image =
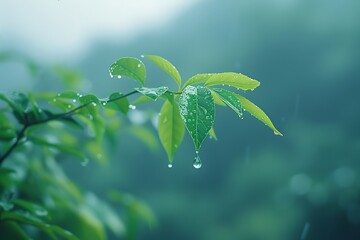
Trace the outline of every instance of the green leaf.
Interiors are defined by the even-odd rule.
[[[131,134],[139,140],[143,142],[149,149],[149,150],[154,151],[158,149],[159,147],[157,138],[153,131],[151,131],[146,127],[144,127],[140,125],[135,125],[127,129]]]
[[[48,215],[48,211],[44,208],[34,203],[30,202],[20,199],[16,199],[10,202],[14,203],[13,204],[24,209],[28,211],[32,214],[39,217],[44,217]]]
[[[78,99],[78,98],[80,95],[74,91],[63,91],[65,92],[58,93],[56,96],[56,98],[74,99]]]
[[[66,67],[64,66],[58,65],[54,67],[54,72],[58,75],[68,88],[73,89],[80,87],[82,83],[84,80],[84,78],[81,73],[75,70]]]
[[[228,85],[239,89],[246,90],[253,90],[260,85],[260,82],[259,82],[244,75],[239,73],[227,72],[226,73],[222,73],[214,74],[205,82],[205,86],[224,85]]]
[[[46,139],[41,137],[35,136],[26,136],[32,141],[33,141],[38,144],[41,145],[56,149],[60,151],[71,155],[81,160],[82,162],[86,162],[87,160],[87,158],[83,151],[76,146],[64,144],[62,143],[52,143],[50,142]]]
[[[92,193],[89,193],[85,195],[85,201],[96,217],[117,236],[121,236],[125,231],[125,227],[123,222],[122,221],[116,213],[116,211],[109,205],[102,201]]]
[[[235,111],[240,118],[244,117],[243,116],[242,107],[240,101],[235,93],[232,92],[224,89],[217,88],[213,88],[212,90],[217,93],[220,99],[229,107],[234,111]]]
[[[185,128],[180,115],[179,111],[179,107],[177,103],[173,101],[166,100],[163,105],[160,112],[159,116],[158,125],[158,131],[161,142],[167,154],[170,164],[173,160],[174,154],[177,149],[180,145],[183,139],[185,131]]]
[[[183,87],[183,89],[187,86],[189,85],[193,85],[206,82],[209,78],[210,78],[215,74],[208,73],[206,74],[198,74],[192,77],[186,82],[185,83]]]
[[[4,239],[19,240],[28,240],[30,239],[16,222],[10,221],[0,221],[0,239]]]
[[[0,100],[4,101],[5,102],[12,108],[13,112],[13,113],[15,117],[18,121],[18,122],[23,124],[24,122],[24,114],[25,108],[24,108],[15,101],[6,95],[1,93],[0,94]]]
[[[144,84],[146,77],[146,69],[144,64],[139,59],[135,58],[125,57],[127,58],[121,58],[116,61],[110,66],[109,71],[111,77],[115,76],[119,78],[123,77],[124,76],[128,77],[137,81],[142,85]]]
[[[79,101],[81,105],[86,105],[84,108],[79,111],[79,112],[92,115],[94,117],[92,118],[97,118],[99,113],[98,110],[97,105],[101,103],[100,102],[98,98],[95,95],[89,94],[87,95],[86,95],[79,97]]]
[[[218,139],[215,132],[213,127],[212,127],[209,132],[209,136],[215,140],[216,142]]]
[[[129,110],[129,102],[128,98],[124,97],[123,96],[122,98],[123,94],[116,92],[117,93],[112,93],[107,101],[103,102],[103,106],[108,109],[110,109],[122,112],[122,113],[127,114]]]
[[[148,88],[144,87],[140,88],[135,88],[135,90],[144,95],[152,99],[153,100],[157,100],[158,98],[159,97],[168,91],[168,87],[162,86],[163,87],[153,88]]]
[[[133,101],[132,102],[133,105],[140,104],[140,103],[144,103],[149,102],[154,100],[149,97],[144,95],[141,95],[141,96]]]
[[[274,131],[274,134],[281,136],[283,136],[282,133],[277,130],[273,124],[270,119],[260,108],[250,101],[244,97],[240,95],[237,94],[237,96],[241,103],[243,109],[247,111],[252,115],[269,127]]]
[[[144,57],[150,60],[156,64],[162,70],[173,78],[179,87],[181,86],[181,77],[178,71],[174,65],[167,60],[159,56],[153,55],[145,55]]]
[[[215,112],[214,105],[214,101],[212,96],[210,90],[204,87],[200,86],[194,86],[188,85],[183,91],[179,99],[180,110],[180,114],[184,123],[192,138],[197,152],[199,150],[203,141],[212,127],[214,122]]]
[[[14,203],[13,204],[22,208],[29,211],[32,214],[39,217],[44,217],[48,215],[48,211],[44,208],[34,203],[30,202],[20,199],[16,199],[10,202]]]

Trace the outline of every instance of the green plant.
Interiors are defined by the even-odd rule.
[[[115,112],[127,114],[129,110],[135,108],[134,104],[139,104],[160,99],[164,100],[158,119],[158,132],[160,140],[167,154],[169,162],[168,167],[172,167],[175,152],[182,142],[186,127],[194,143],[196,156],[193,164],[195,168],[200,168],[202,164],[199,155],[200,148],[205,138],[209,135],[216,139],[213,127],[215,116],[215,104],[230,107],[241,119],[245,110],[268,126],[278,135],[282,135],[274,126],[266,114],[258,107],[240,94],[226,89],[228,87],[238,90],[253,90],[259,86],[259,82],[239,73],[231,73],[199,74],[192,77],[183,84],[179,72],[170,62],[158,55],[141,56],[151,61],[175,80],[179,89],[171,90],[166,86],[152,88],[144,87],[146,76],[146,69],[143,62],[136,58],[121,58],[112,64],[109,69],[110,76],[120,78],[126,77],[137,81],[141,86],[126,94],[116,92],[105,98],[100,98],[93,94],[81,94],[74,91],[67,91],[59,93],[16,93],[8,94],[0,93],[0,99],[3,103],[0,107],[0,140],[2,144],[0,151],[0,236],[12,236],[12,239],[28,239],[28,235],[35,238],[66,239],[106,239],[105,226],[117,236],[124,234],[130,239],[135,235],[127,230],[122,221],[107,203],[99,199],[93,194],[85,194],[71,181],[66,177],[56,160],[64,153],[81,160],[82,164],[86,166],[89,157],[101,163],[106,162],[106,152],[103,147],[104,135],[119,130],[119,119]],[[146,206],[134,198],[118,193],[112,193],[109,198],[127,208],[129,213],[140,217],[150,223],[154,222],[151,212]],[[130,103],[128,96],[142,94],[139,98]],[[90,133],[90,139],[80,134],[85,131]],[[77,138],[83,139],[85,143],[79,144]],[[3,164],[10,156],[12,161],[7,161]],[[220,88],[215,86],[226,86],[226,88]]]

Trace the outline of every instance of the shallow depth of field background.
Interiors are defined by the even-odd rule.
[[[244,94],[267,113],[285,137],[279,137],[257,120],[248,115],[242,120],[229,109],[217,107],[215,127],[219,141],[205,140],[200,155],[204,166],[200,169],[193,169],[192,162],[195,155],[191,139],[187,135],[177,154],[172,169],[167,168],[166,155],[158,141],[151,142],[150,147],[129,134],[122,134],[116,150],[109,151],[111,162],[105,167],[91,161],[86,168],[70,158],[62,161],[67,173],[85,190],[95,191],[100,197],[113,188],[130,193],[148,203],[157,216],[158,224],[151,229],[145,225],[140,229],[140,239],[221,239],[278,240],[299,239],[307,234],[306,239],[360,239],[360,94],[360,2],[356,0],[266,0],[243,1],[233,0],[140,1],[118,0],[96,1],[36,0],[23,2],[18,0],[0,2],[0,51],[16,52],[35,60],[40,66],[49,67],[58,64],[77,69],[82,72],[87,81],[84,91],[106,96],[115,91],[127,92],[136,85],[129,79],[110,79],[107,67],[118,58],[127,56],[138,57],[142,54],[157,54],[169,59],[179,70],[184,80],[198,73],[234,71],[243,73],[262,82],[258,90]],[[16,61],[0,64],[0,91],[33,91],[64,90],[58,82],[44,74],[33,80],[21,63]],[[170,78],[145,61],[148,71],[147,86],[174,85]],[[142,122],[143,112],[159,111],[160,104],[138,105],[127,121]],[[154,128],[150,122],[144,122],[149,129]]]

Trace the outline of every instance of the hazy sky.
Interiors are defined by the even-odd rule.
[[[36,57],[57,58],[68,57],[74,53],[79,54],[87,48],[95,38],[102,36],[106,38],[114,37],[120,41],[128,41],[141,32],[158,28],[170,22],[183,11],[191,6],[200,0],[96,0],[0,0],[0,50],[7,50],[11,49],[19,51],[24,51]]]

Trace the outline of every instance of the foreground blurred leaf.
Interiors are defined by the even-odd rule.
[[[136,58],[127,57],[125,58],[121,58],[116,61],[110,66],[109,70],[110,76],[114,76],[120,78],[124,76],[128,77],[135,80],[141,84],[142,85],[144,84],[146,76],[146,72],[145,65],[140,60]]]
[[[16,199],[11,202],[16,206],[18,206],[28,211],[32,214],[39,217],[44,217],[48,215],[48,211],[44,208],[36,204],[25,200],[20,199]]]
[[[30,239],[16,222],[10,221],[0,221],[0,239],[2,239],[7,240],[5,239],[14,240],[28,240]]]
[[[213,125],[215,116],[214,101],[212,96],[210,90],[204,87],[200,86],[190,86],[185,87],[179,99],[180,110],[180,114],[184,123],[192,138],[197,152],[200,148],[202,143]]]
[[[179,87],[181,86],[181,77],[178,71],[174,65],[164,58],[159,56],[153,55],[145,55],[145,57],[155,63],[156,65],[173,78]]]
[[[117,214],[116,214],[114,209],[109,206],[109,205],[97,198],[94,194],[90,193],[87,193],[85,197],[86,202],[95,214],[100,221],[107,227],[117,236],[119,236],[123,235],[125,231],[125,227],[124,224]]]

